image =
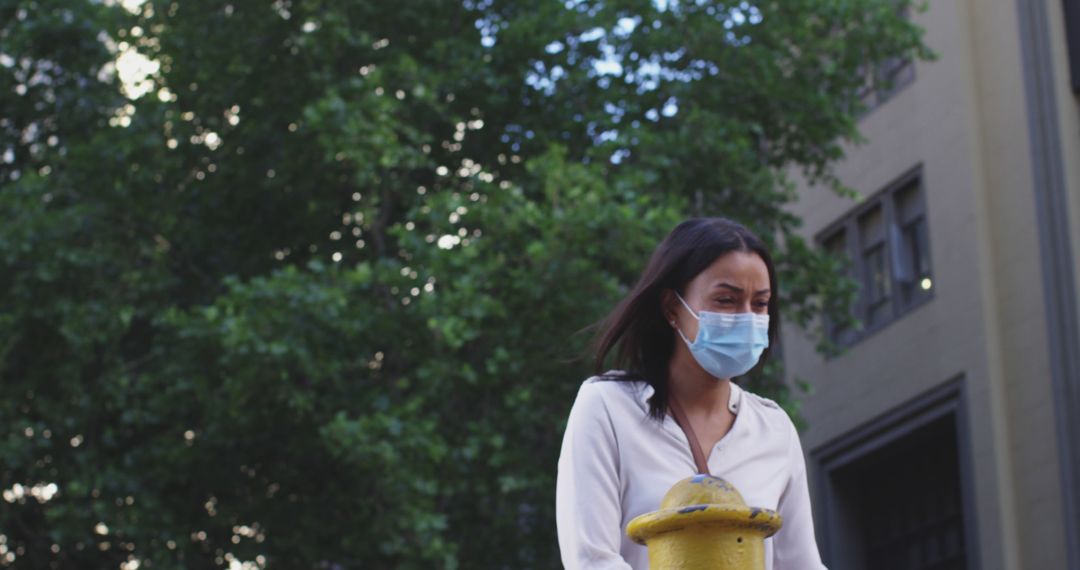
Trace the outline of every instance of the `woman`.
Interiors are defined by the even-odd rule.
[[[705,470],[734,484],[750,506],[775,509],[783,516],[783,528],[766,542],[766,566],[772,570],[823,570],[814,536],[803,454],[796,429],[779,405],[739,388],[731,379],[744,375],[767,355],[769,343],[776,341],[778,329],[778,287],[773,263],[762,241],[743,226],[723,218],[687,220],[676,227],[657,248],[636,286],[607,319],[597,345],[596,365],[599,372],[610,351],[619,370],[588,379],[581,387],[569,416],[558,467],[556,510],[559,542],[564,564],[569,569],[648,569],[647,548],[633,543],[624,532],[630,519],[658,509],[663,495],[678,481]]]

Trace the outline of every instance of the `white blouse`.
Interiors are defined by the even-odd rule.
[[[631,541],[625,531],[630,519],[659,509],[660,500],[673,484],[697,472],[686,435],[669,415],[661,423],[648,417],[648,400],[654,389],[646,383],[605,380],[593,377],[583,383],[570,413],[558,465],[556,511],[558,537],[563,564],[569,570],[648,569],[647,548]],[[824,570],[815,539],[806,476],[805,463],[797,431],[785,412],[773,401],[752,394],[731,383],[729,407],[736,417],[730,430],[711,451],[705,449],[710,473],[730,481],[740,492],[749,506],[778,510],[784,521],[779,533],[765,540],[766,570]]]

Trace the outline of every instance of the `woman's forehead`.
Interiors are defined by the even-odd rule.
[[[691,285],[710,290],[716,288],[737,288],[756,292],[770,288],[768,269],[763,259],[755,252],[733,251],[719,257],[694,278]]]

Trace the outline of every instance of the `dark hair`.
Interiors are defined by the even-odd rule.
[[[683,294],[688,283],[720,257],[732,251],[753,252],[760,256],[767,268],[772,292],[768,305],[770,347],[775,346],[779,331],[779,289],[774,265],[763,241],[742,225],[724,218],[688,219],[675,227],[656,249],[634,288],[600,324],[601,328],[595,343],[595,371],[606,379],[618,381],[644,380],[655,389],[649,403],[649,415],[661,420],[668,409],[668,366],[674,350],[676,335],[665,319],[662,307],[662,293],[669,289]],[[604,375],[605,361],[611,350],[615,350],[614,365],[626,374]],[[760,368],[767,359],[770,351],[766,349],[755,369]]]

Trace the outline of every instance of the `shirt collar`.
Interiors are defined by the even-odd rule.
[[[743,390],[739,385],[734,382],[729,382],[730,386],[730,393],[728,405],[730,411],[734,414],[738,414],[741,408],[743,399]]]
[[[730,392],[728,404],[728,409],[734,414],[738,414],[742,406],[743,400],[743,394],[744,390],[734,382],[729,382],[730,386]],[[643,382],[643,386],[638,395],[640,402],[647,411],[649,406],[648,401],[656,391],[650,384]]]

